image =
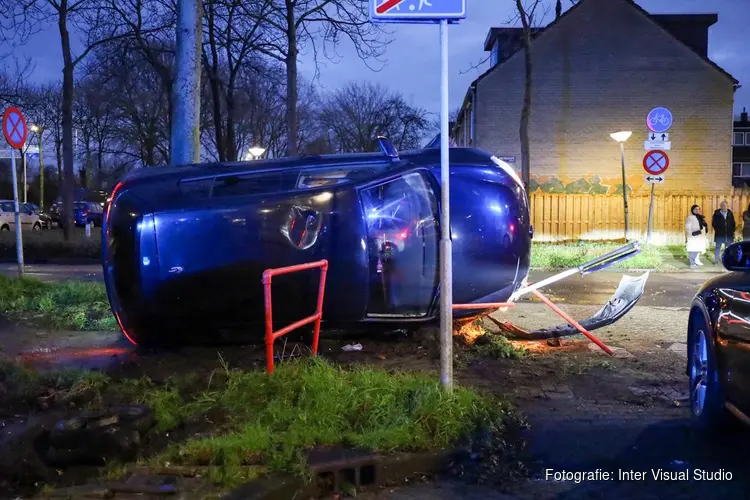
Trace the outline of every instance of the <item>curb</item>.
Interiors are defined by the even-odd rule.
[[[347,484],[360,488],[375,489],[388,485],[402,482],[414,476],[439,474],[448,468],[458,450],[442,450],[434,452],[416,453],[402,453],[384,456],[361,453],[351,450],[333,450],[316,462],[316,457],[311,457],[313,461],[308,466],[313,479],[308,483],[302,478],[290,476],[272,476],[248,483],[223,497],[224,500],[286,500],[292,498],[319,498],[325,495],[340,493],[342,485]]]

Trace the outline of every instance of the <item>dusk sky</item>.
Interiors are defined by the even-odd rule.
[[[319,90],[334,89],[351,80],[369,79],[399,90],[416,104],[436,114],[439,110],[439,30],[438,26],[390,25],[395,34],[393,42],[388,48],[383,69],[374,73],[358,58],[351,47],[342,45],[339,49],[342,59],[336,64],[324,60],[321,70]],[[718,13],[719,21],[709,30],[709,57],[740,81],[741,87],[735,95],[735,109],[737,113],[745,106],[750,106],[750,57],[748,50],[747,34],[750,29],[750,0],[637,0],[642,7],[652,13]],[[450,88],[451,109],[459,106],[471,81],[489,67],[486,62],[478,69],[471,69],[473,64],[483,60],[487,55],[482,49],[489,27],[506,25],[513,16],[514,4],[513,0],[469,0],[467,20],[449,28]],[[35,67],[33,79],[38,82],[60,79],[62,66],[59,37],[55,25],[36,35],[27,45],[15,52],[19,55],[32,58]],[[311,58],[307,54],[301,62],[301,73],[309,78],[313,75]]]

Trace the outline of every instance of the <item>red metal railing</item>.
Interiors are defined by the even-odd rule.
[[[296,329],[314,322],[314,330],[312,348],[313,356],[317,355],[320,328],[322,317],[322,309],[328,265],[328,261],[324,260],[303,264],[264,270],[262,282],[264,286],[265,308],[265,335],[267,366],[267,371],[270,376],[274,370],[274,340]],[[321,268],[320,279],[316,310],[314,314],[293,323],[275,332],[273,331],[271,286],[273,277],[316,268]]]

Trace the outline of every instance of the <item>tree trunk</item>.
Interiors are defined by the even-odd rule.
[[[218,56],[216,44],[213,3],[208,8],[206,19],[208,24],[208,39],[211,56],[210,64],[207,57],[205,59],[208,72],[212,96],[214,126],[216,147],[220,162],[227,161],[227,157],[223,131],[221,99],[221,88],[218,74],[220,62]]]
[[[286,58],[287,94],[287,111],[286,116],[287,128],[288,156],[297,156],[298,134],[297,100],[298,96],[297,87],[297,57],[298,53],[294,3],[289,0],[286,0],[288,49]]]
[[[532,100],[532,65],[531,42],[531,28],[529,19],[520,0],[516,0],[517,7],[523,26],[524,74],[524,93],[523,104],[520,122],[519,133],[521,144],[521,156],[522,178],[526,191],[528,192],[530,181],[530,152],[529,129]]]
[[[200,162],[200,89],[202,26],[202,15],[201,0],[179,0],[177,12],[176,61],[176,78],[172,90],[172,110],[174,114],[171,136],[171,165],[196,163]]]
[[[62,141],[60,138],[56,138],[55,141],[56,156],[57,164],[57,186],[58,196],[61,191],[62,187],[62,182],[63,174],[62,170],[63,166],[62,157]]]
[[[562,10],[562,0],[556,0],[555,13],[555,20],[557,20],[560,16],[561,18]]]
[[[238,156],[237,152],[234,117],[234,105],[235,107],[233,90],[230,83],[230,85],[227,89],[226,101],[227,105],[226,132],[225,137],[226,146],[227,150],[226,155],[227,161],[236,161]]]
[[[69,33],[67,29],[67,1],[63,0],[59,12],[59,28],[61,39],[64,64],[63,71],[62,102],[63,157],[63,184],[62,188],[63,208],[62,216],[64,240],[69,241],[72,233],[73,219],[73,194],[75,180],[73,150],[73,111],[74,89],[74,66],[71,51]]]

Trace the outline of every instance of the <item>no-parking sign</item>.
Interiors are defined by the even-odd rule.
[[[646,153],[643,159],[643,165],[644,169],[648,174],[655,175],[663,174],[669,168],[669,157],[665,151],[655,150],[651,150]]]
[[[21,149],[25,143],[27,136],[27,125],[22,113],[18,108],[12,107],[8,107],[3,116],[3,132],[7,142],[12,147],[16,149]]]

